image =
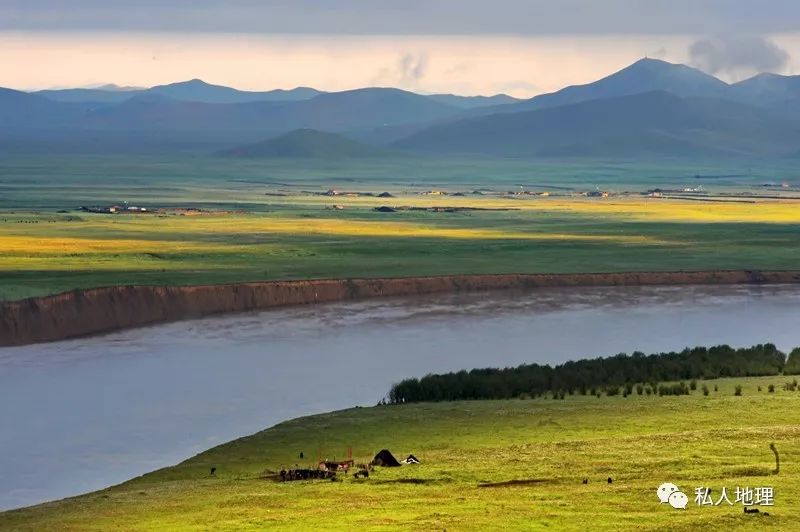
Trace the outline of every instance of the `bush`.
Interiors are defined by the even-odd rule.
[[[736,385],[734,395],[737,396],[741,396],[742,394],[742,386],[740,385]]]
[[[716,392],[720,391],[718,389],[718,385],[715,384],[714,387],[714,391]]]
[[[645,388],[646,395],[650,396],[653,392],[653,387],[652,389],[649,385],[647,388]]]
[[[704,384],[702,387],[702,391],[704,396],[708,396],[709,394],[709,388]]]
[[[692,379],[689,386],[692,391],[696,390],[697,388],[697,383],[696,379]]]
[[[636,391],[638,395],[643,395],[644,391],[644,386],[641,384],[637,384],[636,387]]]
[[[659,385],[658,392],[659,396],[674,395],[689,395],[690,393],[689,387],[685,383],[681,382],[676,384],[666,385]]]
[[[768,391],[769,393],[773,393],[775,392],[775,388],[774,384],[770,384],[768,387]]]
[[[608,386],[610,387],[606,387],[606,395],[610,397],[610,396],[614,396],[619,395],[621,389],[617,386]]]
[[[757,391],[760,392],[762,391],[762,387],[760,386],[761,385],[757,386]]]

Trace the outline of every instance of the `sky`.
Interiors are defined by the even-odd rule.
[[[694,65],[727,81],[737,81],[762,71],[790,74],[800,73],[800,2],[793,0],[491,0],[392,0],[171,0],[0,0],[0,86],[29,90],[106,84],[148,86],[195,78],[254,91],[309,85],[322,90],[342,90],[366,86],[393,86],[425,93],[492,94],[501,92],[524,97],[598,79],[646,56]]]

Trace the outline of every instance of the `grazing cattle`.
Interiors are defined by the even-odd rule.
[[[588,484],[589,481],[588,478],[584,478],[582,482],[584,485]]]
[[[608,484],[612,484],[613,481],[611,477],[608,477],[607,482]]]
[[[211,467],[210,472],[210,476],[214,476],[216,471],[216,467]]]

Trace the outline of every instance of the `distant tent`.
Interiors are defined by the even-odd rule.
[[[377,195],[379,196],[376,197],[383,198],[392,198],[394,197],[391,193],[387,192],[383,192]]]
[[[403,463],[408,464],[420,464],[420,461],[412,454],[410,454],[404,461],[403,459]]]
[[[388,212],[386,213],[396,212],[396,209],[386,206],[382,206],[374,208],[374,211],[379,212]]]
[[[388,449],[384,449],[376,454],[372,462],[372,465],[384,466],[385,467],[397,467],[401,465],[391,453]]]

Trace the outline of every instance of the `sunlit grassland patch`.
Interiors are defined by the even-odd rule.
[[[668,243],[646,235],[598,234],[592,231],[578,232],[559,232],[552,227],[530,224],[527,231],[521,229],[481,227],[481,219],[461,219],[443,226],[434,221],[426,225],[417,220],[409,222],[403,221],[371,220],[327,217],[259,215],[248,215],[176,217],[160,218],[144,215],[121,220],[108,216],[93,216],[90,222],[42,228],[49,233],[60,232],[70,234],[96,235],[94,240],[84,238],[87,248],[123,249],[128,241],[132,251],[147,245],[147,240],[108,239],[108,243],[104,245],[102,235],[110,235],[147,237],[165,246],[177,246],[180,242],[158,239],[164,235],[172,238],[176,235],[183,235],[187,238],[211,239],[217,237],[218,242],[234,241],[239,236],[257,235],[302,236],[306,235],[399,238],[487,240],[556,240],[567,241],[578,240],[615,243],[648,244]],[[37,243],[31,242],[29,249],[34,250],[40,245],[47,249],[60,246],[59,239],[38,238]],[[64,247],[80,248],[80,238],[64,239]],[[26,245],[8,236],[10,250],[21,249]],[[39,228],[34,228],[29,233],[36,234]],[[184,243],[187,248],[197,245]],[[487,220],[490,225],[495,221]]]
[[[563,213],[641,221],[659,222],[800,223],[800,200],[759,200],[752,203],[728,200],[714,201],[695,201],[640,197],[585,198],[577,197],[534,197],[456,196],[414,195],[386,199],[371,197],[309,197],[285,198],[274,203],[319,205],[323,206],[337,204],[348,206],[372,207],[380,205],[417,207],[421,208],[450,207],[465,209],[503,209],[547,213]]]

